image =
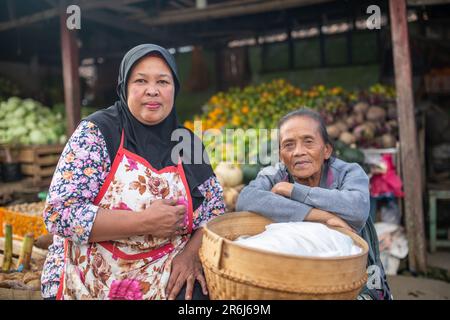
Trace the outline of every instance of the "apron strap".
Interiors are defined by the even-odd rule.
[[[124,141],[124,129],[122,129],[121,138],[119,149],[122,149]]]

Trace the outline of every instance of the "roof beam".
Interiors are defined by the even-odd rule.
[[[146,36],[149,41],[157,41],[165,43],[171,43],[178,42],[182,40],[185,42],[189,42],[189,38],[185,36],[181,39],[171,35],[170,37],[165,33],[161,31],[156,32],[151,28],[145,25],[138,22],[131,21],[126,18],[122,17],[118,15],[112,14],[102,11],[89,11],[84,14],[84,17],[89,20],[122,30],[127,31]]]
[[[26,16],[15,19],[5,22],[0,23],[0,32],[15,28],[21,27],[35,23],[40,21],[45,20],[58,16],[61,9],[59,6],[49,9]],[[142,2],[145,0],[103,0],[95,1],[79,0],[72,3],[79,6],[84,14],[84,10],[89,10],[101,8],[108,8],[120,6],[124,6],[135,3]],[[63,3],[62,1],[59,3]]]
[[[149,26],[156,26],[174,24],[213,19],[261,13],[270,11],[287,9],[295,7],[317,4],[331,1],[329,0],[283,0],[261,1],[249,0],[231,1],[207,6],[207,7],[201,10],[194,8],[189,8],[177,10],[173,10],[170,12],[161,12],[158,16],[141,18],[139,21]]]
[[[193,7],[195,6],[195,2],[192,0],[178,0],[178,2],[180,2],[184,4],[185,6],[189,7]]]
[[[169,0],[169,5],[177,9],[184,9],[185,7],[185,6],[181,4],[176,1],[172,1],[174,0],[170,1]]]

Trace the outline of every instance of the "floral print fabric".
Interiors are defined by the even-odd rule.
[[[62,154],[50,187],[46,205],[43,215],[48,230],[55,235],[53,243],[50,247],[42,277],[42,291],[43,297],[55,296],[58,287],[63,265],[63,238],[68,238],[75,244],[80,245],[87,244],[98,207],[93,204],[111,168],[111,164],[103,137],[97,126],[91,122],[83,121],[71,137]],[[222,189],[216,178],[212,176],[198,188],[205,198],[204,202],[193,214],[193,229],[200,227],[213,217],[224,213],[225,209]],[[140,178],[134,179],[129,186],[132,191],[141,194],[147,191],[151,194],[157,193],[170,198],[170,192],[167,188],[169,181],[165,181],[159,177],[152,177],[144,189],[143,179],[146,175]],[[131,172],[138,169],[139,163],[127,158],[123,170]],[[115,199],[113,208],[122,209],[141,209],[138,207],[130,208],[130,204]],[[106,194],[110,196],[124,187],[117,183],[111,183]],[[98,248],[94,250],[104,250],[104,248]],[[172,195],[179,192],[175,190]],[[112,285],[111,289],[117,287]]]

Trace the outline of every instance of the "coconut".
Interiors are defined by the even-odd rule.
[[[360,125],[356,127],[353,131],[353,133],[357,141],[361,140],[362,138],[371,139],[373,138],[375,134],[375,130],[374,126],[367,122],[365,123]]]
[[[347,131],[348,129],[348,128],[347,124],[343,121],[337,121],[335,125],[339,128],[341,133]]]
[[[326,129],[329,136],[333,139],[337,139],[339,136],[341,132],[341,131],[337,125],[329,125],[331,126],[327,126]]]
[[[353,111],[356,113],[358,113],[365,114],[369,108],[369,105],[367,103],[363,102],[359,102],[353,107]]]
[[[384,134],[381,138],[381,143],[384,149],[385,148],[391,148],[395,147],[397,142],[394,136],[390,134]]]
[[[214,171],[222,187],[234,187],[242,184],[243,178],[243,174],[241,169],[236,165],[230,163],[220,162]]]
[[[371,121],[375,121],[380,122],[385,120],[386,116],[386,111],[382,108],[378,106],[373,106],[369,108],[366,114],[366,116],[367,120]]]
[[[236,206],[237,200],[239,193],[238,191],[233,188],[225,188],[224,191],[224,200],[226,207],[227,211],[234,211]]]
[[[357,125],[356,121],[356,117],[355,115],[352,115],[348,116],[345,120],[346,124],[350,130],[351,129],[353,128]]]
[[[348,132],[344,132],[339,136],[339,140],[343,142],[348,145],[350,145],[356,142],[356,137],[352,134]]]

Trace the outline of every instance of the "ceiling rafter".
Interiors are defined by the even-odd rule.
[[[210,5],[201,10],[195,8],[191,8],[176,10],[172,10],[169,12],[162,11],[157,17],[151,17],[141,18],[138,20],[149,26],[157,26],[191,22],[196,21],[209,20],[228,17],[232,17],[250,14],[255,14],[277,10],[281,10],[301,6],[317,4],[325,2],[329,2],[332,0],[275,0],[267,1],[247,0],[245,1],[241,0],[239,1],[229,1],[225,3]]]
[[[0,22],[0,32],[3,31],[28,25],[44,20],[46,20],[58,16],[60,13],[61,8],[59,6],[41,11],[27,16],[21,17],[5,22]],[[131,4],[146,1],[144,0],[102,0],[96,1],[80,0],[71,2],[71,4],[79,5],[83,13],[84,10],[90,10],[102,8],[108,8],[120,6],[125,6]]]

